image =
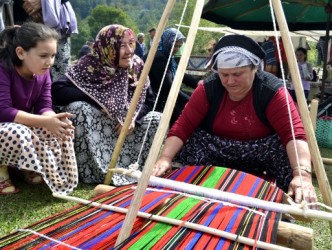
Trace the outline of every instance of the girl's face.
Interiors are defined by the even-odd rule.
[[[50,39],[45,41],[39,41],[36,47],[30,49],[30,50],[26,51],[21,47],[17,47],[16,50],[17,55],[22,62],[22,65],[18,69],[19,73],[25,78],[29,79],[35,74],[40,75],[46,73],[50,69],[54,62],[55,57],[57,48],[57,41],[53,39]]]
[[[129,68],[132,63],[132,58],[133,60],[135,42],[127,32],[126,33],[125,31],[124,36],[121,42],[119,56],[119,67],[124,68]]]
[[[306,60],[306,56],[304,52],[303,54],[303,52],[299,50],[300,51],[297,51],[295,52],[296,58],[298,62],[305,62]]]

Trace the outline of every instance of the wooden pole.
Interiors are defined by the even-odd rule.
[[[143,218],[178,226],[184,227],[206,233],[242,243],[246,245],[253,246],[264,249],[277,250],[290,250],[290,248],[276,245],[253,239],[241,236],[214,228],[209,227],[202,225],[181,220],[165,217],[144,212],[139,212],[138,210],[137,216]],[[128,214],[129,210],[128,209],[100,203],[96,202],[92,202],[89,200],[53,193],[54,197],[76,202],[87,205],[91,207],[95,207],[107,210],[115,211],[115,212]],[[281,243],[286,244],[288,240],[283,238],[287,236],[286,234],[295,235],[298,237],[299,235],[302,237],[293,240],[298,240],[302,243],[311,241],[305,237],[310,237],[307,232],[301,236],[301,232],[294,232],[295,227],[288,227],[284,224],[282,224]],[[302,245],[301,249],[306,249],[310,250],[312,248],[306,248],[307,245]],[[301,227],[297,227],[297,229],[302,229]]]
[[[123,145],[133,116],[140,96],[149,72],[156,53],[161,36],[165,27],[170,14],[171,14],[173,8],[176,1],[174,0],[170,0],[167,4],[164,11],[156,31],[156,33],[150,50],[141,75],[133,97],[122,129],[113,152],[109,166],[108,171],[105,177],[104,184],[108,185],[111,183],[112,173],[111,169],[114,169],[117,163]]]
[[[310,107],[310,117],[313,129],[313,131],[316,131],[316,123],[317,119],[318,103],[319,103],[317,99],[312,99]]]
[[[331,189],[329,183],[324,167],[315,135],[309,115],[308,109],[305,98],[301,81],[299,71],[296,60],[293,46],[289,32],[285,16],[283,10],[282,5],[280,0],[272,0],[273,8],[275,12],[277,21],[280,29],[281,36],[283,40],[286,54],[288,60],[288,64],[290,67],[290,71],[294,86],[299,106],[299,110],[306,134],[308,141],[310,151],[315,172],[324,203],[331,207],[332,203]],[[332,231],[332,222],[329,222],[331,233]]]
[[[324,163],[328,165],[332,165],[332,159],[330,158],[322,158]]]
[[[136,216],[144,194],[146,189],[156,161],[166,133],[171,116],[181,85],[182,81],[190,56],[199,24],[204,4],[204,0],[197,0],[192,19],[191,24],[185,46],[184,51],[179,63],[167,101],[164,110],[163,115],[155,136],[147,159],[145,165],[142,178],[139,180],[137,189],[135,193],[128,212],[127,214],[119,236],[117,240],[116,245],[120,244],[124,240],[130,235],[133,226],[134,220]]]

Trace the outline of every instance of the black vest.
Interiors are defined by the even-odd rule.
[[[258,71],[255,77],[252,88],[253,88],[253,92],[254,108],[256,113],[259,118],[267,127],[272,128],[267,119],[266,114],[266,109],[270,101],[279,88],[283,86],[282,82],[278,78],[271,74],[267,72],[263,71]],[[212,133],[213,122],[218,111],[223,97],[224,95],[225,89],[222,85],[218,74],[211,74],[208,78],[204,80],[204,84],[205,90],[210,107],[206,116],[203,122],[200,127],[210,133]]]

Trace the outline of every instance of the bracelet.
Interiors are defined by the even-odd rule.
[[[293,172],[298,170],[302,170],[310,174],[312,173],[312,171],[311,166],[305,165],[298,165],[300,166],[296,166],[293,170]]]

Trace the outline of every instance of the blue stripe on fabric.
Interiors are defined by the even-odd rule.
[[[94,239],[84,243],[77,247],[84,249],[89,249],[91,248],[99,242],[108,237],[112,234],[121,229],[122,226],[124,221],[123,221],[118,224],[114,226],[109,230],[108,231],[101,234],[97,237],[94,238]],[[150,203],[140,209],[140,211],[142,211],[144,212],[148,210],[152,206],[168,196],[170,195],[166,193],[167,194],[163,194],[159,197]],[[147,191],[147,193],[150,193],[154,191],[152,191]]]
[[[245,173],[241,173],[239,178],[238,181],[237,181],[232,189],[233,190],[231,190],[228,192],[236,193],[237,189],[239,188],[242,183],[242,181],[243,181],[246,174]]]
[[[237,209],[233,215],[232,218],[224,231],[229,232],[230,232],[230,231],[233,227],[238,216],[241,211],[243,211],[243,209]],[[226,241],[225,239],[221,239],[221,240],[218,244],[216,248],[217,249],[223,249],[223,245],[224,246]]]
[[[253,197],[253,194],[258,187],[258,186],[261,181],[261,179],[259,178],[257,178],[250,191],[248,194],[249,197]]]
[[[204,224],[204,226],[209,226],[213,219],[215,219],[219,211],[223,206],[222,204],[219,204],[213,211],[208,218]],[[198,241],[202,235],[203,234],[205,233],[201,232],[197,232],[193,237],[192,239],[185,248],[189,250],[194,248],[195,245]]]
[[[84,225],[72,231],[56,240],[63,241],[73,235],[76,234],[90,226],[93,225],[102,220],[107,216],[111,215],[115,212],[113,212],[109,211],[111,212],[107,212],[102,216],[98,217]],[[42,249],[40,250],[48,249],[55,244],[59,244],[55,242],[51,242],[39,249]],[[119,206],[120,207],[126,207],[130,205],[130,201],[126,201],[126,202]]]

